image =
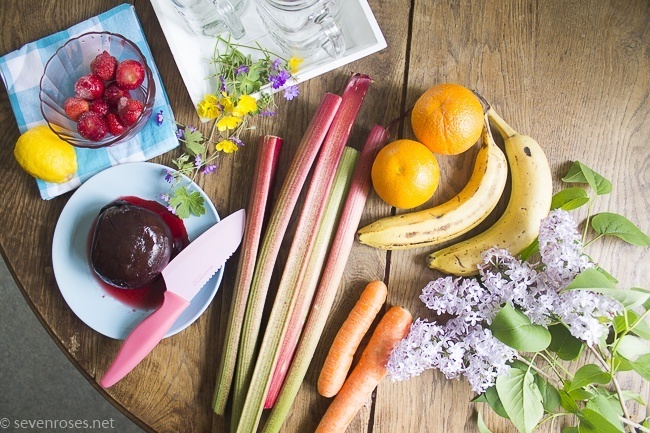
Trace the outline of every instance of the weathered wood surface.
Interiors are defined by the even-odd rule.
[[[425,88],[440,82],[457,82],[480,92],[515,128],[536,138],[548,154],[557,185],[572,160],[578,159],[613,181],[613,194],[599,199],[594,209],[621,212],[647,232],[650,228],[650,143],[650,4],[646,1],[503,1],[373,0],[369,2],[388,42],[388,49],[300,85],[301,97],[292,103],[280,103],[280,116],[261,125],[259,132],[280,135],[286,139],[279,174],[285,173],[302,133],[323,91],[340,92],[350,72],[363,72],[375,78],[349,143],[359,149],[373,123],[386,125],[410,107]],[[3,176],[0,182],[0,250],[28,304],[70,360],[104,396],[146,430],[165,432],[227,432],[227,421],[213,415],[210,405],[234,277],[227,272],[219,293],[206,313],[183,333],[162,342],[129,376],[105,393],[96,383],[121,344],[97,334],[74,316],[58,292],[51,265],[51,241],[56,221],[71,193],[47,202],[41,200],[34,182],[17,165],[11,153],[18,134],[6,91],[0,91],[0,120],[4,126],[0,155]],[[417,298],[422,287],[437,275],[423,264],[427,249],[386,253],[355,244],[328,326],[283,432],[312,431],[329,403],[315,392],[316,377],[327,348],[359,292],[369,279],[386,278],[389,286],[389,304],[406,306],[417,316],[433,318]],[[350,432],[443,432],[476,431],[476,405],[468,401],[474,396],[466,383],[447,380],[438,373],[428,372],[405,383],[382,382],[373,399],[350,426]],[[115,6],[119,1],[21,1],[0,2],[0,55]],[[179,122],[196,124],[195,112],[148,0],[133,1]],[[246,205],[255,151],[251,145],[222,161],[219,174],[200,183],[223,216]],[[626,286],[648,286],[650,252],[609,240],[594,245],[590,252]],[[474,152],[439,159],[443,182],[429,204],[443,202],[460,190],[470,175]],[[362,224],[390,214],[392,210],[373,193],[367,204]],[[486,415],[485,419],[494,432],[515,431],[498,416]],[[413,137],[408,122],[402,122],[393,132],[393,137]],[[648,385],[638,381],[629,385],[647,395]],[[168,165],[177,150],[155,160]]]

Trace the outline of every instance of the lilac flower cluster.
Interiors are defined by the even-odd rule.
[[[438,368],[449,378],[465,377],[475,391],[481,393],[494,384],[497,376],[508,370],[507,363],[516,357],[516,351],[497,340],[487,328],[505,303],[509,303],[524,313],[532,323],[545,326],[560,321],[568,327],[572,335],[593,347],[608,330],[607,322],[621,311],[620,304],[607,296],[583,290],[562,291],[580,272],[594,265],[581,253],[582,243],[574,220],[565,210],[554,210],[541,222],[539,240],[541,263],[534,264],[514,258],[506,249],[492,248],[483,253],[483,262],[479,267],[479,279],[445,277],[431,282],[423,289],[420,298],[428,308],[439,314],[448,314],[454,317],[445,324],[430,323],[419,319],[414,322],[408,336],[399,343],[389,359],[388,370],[393,380],[402,380],[421,374],[425,369]]]

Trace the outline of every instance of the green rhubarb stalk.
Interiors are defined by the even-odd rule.
[[[388,137],[386,129],[378,125],[373,127],[361,153],[339,223],[307,321],[301,335],[296,352],[277,400],[263,429],[265,433],[277,433],[284,422],[294,401],[315,352],[336,296],[355,237],[371,184],[370,172],[375,156]]]
[[[339,107],[342,97],[327,92],[323,97],[299,145],[281,189],[276,203],[270,216],[256,265],[243,324],[235,373],[231,428],[236,429],[252,375],[264,305],[275,263],[280,249],[281,243],[290,221],[291,216],[299,197],[301,189]]]
[[[247,209],[246,225],[242,242],[237,274],[221,358],[218,370],[213,403],[214,412],[223,416],[231,388],[235,367],[240,336],[250,287],[253,277],[268,201],[279,159],[279,155],[283,140],[279,137],[266,135],[259,139],[251,192]]]
[[[325,214],[316,234],[315,244],[308,260],[304,261],[305,265],[296,284],[296,293],[294,297],[294,305],[287,326],[287,331],[283,339],[278,358],[264,405],[264,409],[272,408],[276,400],[290,364],[316,288],[338,220],[342,210],[343,204],[351,182],[354,169],[359,156],[359,151],[346,146],[337,171],[333,186],[325,207]]]
[[[360,74],[354,74],[350,79],[343,93],[341,104],[325,138],[305,199],[296,230],[278,288],[259,351],[259,355],[255,364],[236,431],[242,433],[255,431],[260,419],[276,362],[278,358],[283,338],[287,331],[289,320],[296,301],[296,293],[300,275],[305,272],[307,261],[314,247],[317,231],[324,214],[324,206],[333,184],[335,173],[351,130],[371,81],[370,77]]]

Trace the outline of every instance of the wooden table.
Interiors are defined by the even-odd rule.
[[[279,117],[261,124],[259,133],[272,133],[286,138],[279,172],[281,178],[323,91],[340,92],[351,72],[363,72],[375,78],[349,142],[359,149],[373,123],[386,125],[409,108],[424,90],[435,83],[455,82],[480,91],[515,128],[536,138],[546,151],[559,189],[559,180],[576,158],[614,182],[613,193],[598,200],[595,209],[623,213],[648,233],[650,201],[650,3],[644,0],[581,1],[487,0],[467,1],[373,0],[369,3],[387,40],[388,49],[300,85],[301,97],[292,103],[280,102]],[[103,396],[147,431],[174,432],[227,432],[227,421],[212,414],[210,405],[234,279],[232,271],[226,274],[220,292],[204,315],[183,333],[163,341],[147,359],[122,381],[106,392],[96,384],[122,343],[101,336],[82,323],[65,304],[54,279],[51,257],[52,236],[58,216],[71,194],[42,202],[34,182],[17,164],[11,154],[18,132],[5,90],[0,95],[2,177],[0,182],[0,250],[26,300],[47,331],[71,361]],[[283,431],[304,432],[313,429],[329,403],[315,392],[315,381],[328,344],[362,288],[370,279],[386,279],[390,292],[388,304],[408,307],[416,316],[431,317],[416,296],[425,284],[438,276],[423,264],[427,249],[388,253],[355,244],[327,330]],[[476,405],[469,402],[473,395],[468,385],[431,371],[404,383],[381,382],[371,403],[358,414],[349,432],[441,432],[476,431]],[[116,6],[120,1],[55,0],[0,2],[0,50],[2,54]],[[134,4],[157,63],[177,119],[185,124],[197,123],[195,112],[149,1],[137,0]],[[201,185],[224,216],[246,205],[255,146],[250,145],[223,160],[219,175],[203,179]],[[589,251],[621,281],[621,287],[648,287],[650,252],[613,240],[604,240]],[[431,203],[440,203],[450,198],[465,185],[473,164],[474,151],[459,156],[439,158],[443,180]],[[391,209],[373,193],[367,203],[362,224],[390,214]],[[496,416],[486,415],[487,424],[496,432],[515,431],[511,425]],[[393,137],[413,137],[408,121],[400,123]],[[154,160],[167,165],[180,153],[178,149]],[[627,383],[639,392],[647,392],[647,383]]]

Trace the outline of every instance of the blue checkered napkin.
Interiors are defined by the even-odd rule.
[[[135,43],[144,54],[153,73],[156,87],[156,93],[152,115],[147,124],[134,138],[126,142],[106,148],[96,149],[75,148],[78,161],[78,170],[73,179],[65,183],[57,184],[36,180],[43,199],[50,199],[76,188],[86,180],[102,170],[122,163],[148,160],[176,147],[179,143],[175,135],[175,122],[167,96],[134,8],[128,4],[123,4],[97,16],[84,21],[65,30],[28,44],[19,49],[0,58],[0,74],[4,82],[21,133],[37,125],[46,123],[41,115],[38,95],[40,80],[46,63],[59,47],[71,38],[92,31],[108,31],[120,34]],[[160,127],[155,120],[156,114],[162,110],[165,120]]]

